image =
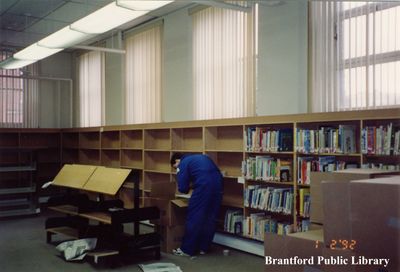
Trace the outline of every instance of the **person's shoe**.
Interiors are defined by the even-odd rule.
[[[175,249],[173,249],[173,254],[177,256],[183,256],[190,257],[190,255],[189,255],[184,252],[179,248]]]
[[[207,253],[205,251],[201,250],[200,250],[199,254],[201,255],[205,255]]]

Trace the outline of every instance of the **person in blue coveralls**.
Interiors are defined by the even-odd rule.
[[[207,155],[199,154],[190,154],[174,153],[171,158],[171,166],[177,170],[177,176],[178,190],[182,193],[188,193],[191,186],[193,191],[189,202],[185,227],[185,232],[181,247],[173,250],[173,254],[181,256],[193,256],[198,253],[205,254],[209,249],[215,233],[216,222],[222,199],[223,191],[223,178],[219,169],[213,161]]]

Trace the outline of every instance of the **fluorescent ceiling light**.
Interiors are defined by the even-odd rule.
[[[25,66],[29,65],[35,62],[37,60],[22,60],[16,59],[11,57],[1,62],[0,63],[0,68],[7,69],[16,69],[21,68]]]
[[[55,48],[57,49],[48,48],[40,46],[36,43],[35,43],[18,52],[13,55],[14,58],[22,60],[38,60],[43,59],[47,57],[63,50],[63,48]]]
[[[142,1],[122,0],[118,0],[116,1],[117,5],[122,7],[127,8],[138,11],[140,10],[145,11],[150,11],[159,8],[172,2],[174,1]]]
[[[69,25],[50,35],[43,39],[38,42],[38,45],[41,46],[49,48],[66,48],[80,43],[81,42],[94,36],[89,34],[84,33],[72,30]]]
[[[89,34],[98,34],[106,32],[110,30],[128,22],[147,13],[147,11],[134,11],[126,8],[120,7],[114,2],[113,2],[81,19],[71,24],[71,29]]]

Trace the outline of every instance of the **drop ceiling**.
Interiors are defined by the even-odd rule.
[[[29,45],[68,25],[102,7],[114,1],[112,0],[0,0],[0,49],[8,49],[16,51]],[[120,29],[131,27],[181,8],[191,3],[188,1],[177,1],[137,19],[132,22],[121,27]]]

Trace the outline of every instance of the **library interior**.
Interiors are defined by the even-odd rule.
[[[252,0],[236,1],[214,0],[0,0],[0,245],[1,272],[85,271],[202,272],[206,271],[400,272],[400,1],[294,0]]]

